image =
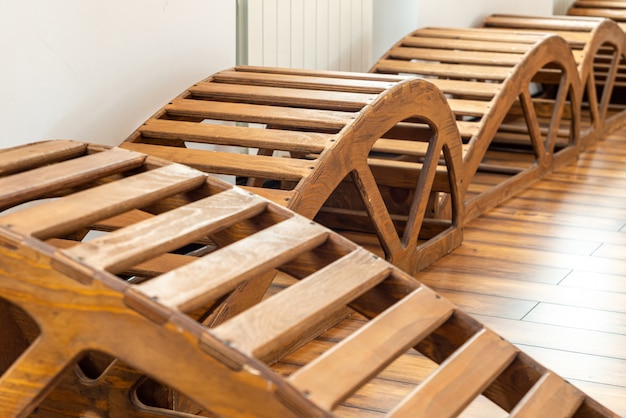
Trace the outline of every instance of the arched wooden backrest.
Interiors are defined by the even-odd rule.
[[[0,416],[5,417],[189,417],[195,414],[228,416],[293,417],[333,416],[342,412],[344,402],[377,384],[395,361],[408,361],[415,366],[415,383],[386,411],[391,416],[457,416],[482,393],[494,406],[517,416],[536,416],[539,410],[549,416],[608,417],[616,416],[401,270],[328,229],[256,195],[228,185],[194,169],[135,152],[68,141],[49,141],[0,152],[0,249],[0,330],[4,333],[0,351]],[[344,334],[339,343],[305,364],[290,364],[288,372],[280,362],[302,345],[315,344],[313,338],[335,329]],[[258,297],[221,311],[225,297],[252,287]],[[362,325],[349,329],[335,326],[350,312],[362,319]],[[264,293],[272,282],[271,296]]]
[[[497,33],[490,29],[467,29],[423,28],[412,32],[387,51],[370,71],[379,74],[408,74],[424,78],[438,87],[445,93],[456,119],[463,141],[463,173],[467,220],[476,217],[560,165],[577,158],[578,148],[581,92],[575,63],[566,42],[560,37],[541,34],[518,34],[504,29]],[[551,92],[550,96],[540,95],[539,84]]]

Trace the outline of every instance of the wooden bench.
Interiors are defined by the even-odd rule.
[[[457,247],[462,242],[463,202],[461,195],[461,145],[454,118],[443,96],[430,82],[395,76],[253,67],[238,67],[220,72],[192,86],[161,109],[125,141],[121,147],[178,162],[210,173],[235,176],[245,188],[332,228],[380,255],[409,272],[418,271]]]
[[[463,140],[463,189],[466,205],[466,219],[474,218],[540,178],[553,169],[576,158],[578,151],[581,90],[575,63],[566,41],[555,35],[524,33],[516,33],[511,31],[480,28],[468,29],[424,28],[415,31],[402,39],[386,52],[372,68],[371,72],[381,74],[411,75],[426,79],[441,89],[447,97]],[[543,85],[543,90],[534,89]]]
[[[613,92],[614,84],[626,81],[626,71],[617,65],[626,57],[626,36],[619,26],[611,20],[600,18],[585,18],[569,16],[557,16],[543,17],[508,15],[491,15],[483,21],[483,27],[512,30],[516,33],[528,33],[543,31],[556,34],[564,38],[570,46],[577,65],[583,91],[583,99],[581,115],[581,146],[586,147],[614,130],[626,121],[626,103],[618,101]]]
[[[228,416],[293,417],[333,416],[350,413],[345,401],[366,395],[386,379],[377,379],[393,361],[411,361],[416,367],[415,382],[387,412],[394,417],[416,416],[451,417],[460,413],[481,394],[496,407],[514,416],[617,417],[605,408],[396,267],[328,229],[281,206],[194,169],[136,152],[69,141],[51,141],[0,151],[0,321],[0,417],[155,417]],[[284,362],[298,347],[315,345],[315,337],[336,330],[342,335],[341,341],[304,365]],[[361,327],[341,327],[348,312],[361,319]]]

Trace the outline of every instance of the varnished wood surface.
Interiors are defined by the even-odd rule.
[[[144,158],[140,153],[87,146],[83,154],[49,164],[50,158],[33,157],[49,171],[60,173],[48,179],[54,199],[45,190],[29,188],[22,198],[28,205],[13,206],[0,216],[0,301],[0,336],[0,416],[44,418],[100,416],[142,418],[196,416],[261,417],[367,416],[422,417],[488,416],[495,412],[531,416],[537,410],[553,411],[563,417],[617,416],[531,358],[527,354],[401,270],[316,223],[276,205],[189,168],[147,156],[139,168],[126,161]],[[12,149],[3,153],[24,163],[9,164],[18,172],[0,178],[12,198],[15,181],[39,170],[31,159]],[[67,144],[42,143],[42,154],[64,152]],[[68,177],[76,180],[64,190],[56,187]],[[551,402],[555,394],[563,398],[563,409]],[[619,250],[614,240],[603,257]],[[143,270],[149,274],[139,278],[130,272]],[[548,305],[539,318],[555,311]],[[602,340],[603,351],[612,347]],[[111,164],[120,162],[112,174]]]
[[[464,242],[460,248],[417,276],[419,280],[433,287],[550,368],[622,415],[626,417],[626,129],[622,128],[582,154],[577,162],[566,166],[530,188],[466,225]]]
[[[126,140],[120,147],[183,164],[209,173],[234,176],[250,190],[347,235],[361,234],[366,238],[359,243],[376,243],[377,252],[409,272],[417,271],[456,247],[461,242],[463,213],[461,179],[463,148],[454,115],[446,99],[436,86],[426,81],[399,76],[243,66],[222,71],[194,85],[167,104]],[[438,80],[452,90],[480,96],[497,94],[498,85],[450,80]],[[472,117],[486,112],[486,103],[477,103],[460,98],[450,100],[450,106],[461,117]],[[462,133],[474,132],[479,128],[469,121],[462,126]],[[352,222],[358,216],[344,217],[341,212],[346,209],[359,213],[358,218],[366,222]],[[428,226],[431,219],[441,224],[438,233],[432,234]],[[494,53],[488,57],[510,58],[511,53]],[[396,137],[396,130],[405,134]],[[519,48],[531,48],[522,43]]]
[[[587,392],[621,416],[626,415],[626,128],[622,128],[582,153],[579,160],[558,170],[547,178],[467,224],[464,243],[452,253],[415,276],[511,341],[575,386]],[[386,368],[378,378],[336,409],[337,415],[349,417],[381,417],[399,399],[408,395],[411,383],[433,371],[434,363],[417,355],[405,355]],[[366,323],[354,316],[339,327],[325,334],[312,344],[288,357],[273,368],[282,373],[291,373],[298,364],[306,363],[344,338],[349,331]],[[559,399],[556,406],[547,399],[537,399],[544,404],[527,404],[528,410],[515,410],[523,416],[558,416],[577,404],[579,395],[561,387],[553,399]],[[506,413],[483,398],[478,398],[463,412],[462,417],[506,417]],[[546,375],[540,384],[549,392],[555,376]],[[532,415],[536,408],[549,415]]]
[[[579,102],[581,91],[575,60],[565,39],[549,33],[514,31],[509,29],[477,28],[471,29],[421,28],[401,39],[385,53],[369,72],[380,74],[409,74],[428,79],[451,99],[450,106],[456,117],[458,130],[464,141],[463,167],[466,219],[472,219],[543,176],[547,172],[573,159],[577,153],[579,134]],[[537,95],[530,92],[529,86],[540,82],[550,94]]]

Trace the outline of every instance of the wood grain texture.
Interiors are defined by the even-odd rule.
[[[146,156],[140,154],[119,149],[94,154],[78,159],[65,161],[61,163],[43,166],[23,173],[3,178],[0,188],[0,197],[5,207],[21,203],[30,200],[34,197],[51,196],[60,189],[88,183],[115,173],[121,173],[141,166]],[[9,154],[6,158],[12,158]]]
[[[529,401],[523,399],[511,413],[512,417],[520,418],[527,417],[535,417],[541,414],[546,414],[552,417],[567,417],[574,413],[580,406],[584,397],[581,392],[571,385],[552,373],[544,375],[529,394]],[[539,391],[542,393],[538,396],[532,396]]]
[[[355,228],[363,237],[361,244],[377,246],[379,253],[403,268],[416,272],[460,244],[463,210],[460,194],[462,150],[454,117],[445,97],[430,82],[399,76],[240,66],[219,72],[195,84],[167,104],[124,142],[122,147],[181,163],[211,173],[237,176],[251,190],[312,219],[324,208],[323,222],[352,236]],[[439,80],[452,88],[491,98],[500,87],[491,84],[449,80]],[[469,117],[485,114],[489,101],[477,102],[457,98],[449,102],[459,114]],[[354,227],[337,213],[364,206],[369,229]],[[413,236],[401,245],[400,227],[396,228],[391,219],[398,216],[410,219],[412,234],[419,234],[417,241]],[[421,179],[423,170],[438,164],[435,177],[425,173],[427,181]],[[428,222],[444,226],[438,233],[429,233]],[[441,195],[422,205],[415,204],[417,194],[423,202],[429,200],[433,191]],[[470,122],[463,122],[464,133],[478,129]],[[345,188],[352,188],[355,193],[343,194]],[[394,136],[397,131],[404,133],[400,138]]]
[[[51,201],[38,206],[31,207],[18,215],[10,214],[1,218],[0,223],[22,233],[36,236],[42,239],[64,234],[82,225],[86,226],[98,219],[122,213],[137,206],[143,206],[161,199],[196,187],[203,183],[205,179],[200,173],[179,165],[171,165],[159,169],[129,177],[115,183],[104,184],[97,188],[76,193],[62,201]]]
[[[467,416],[479,416],[487,411],[525,412],[546,404],[555,392],[572,399],[570,413],[611,417],[615,415],[581,392],[559,388],[561,380],[540,380],[549,370],[407,274],[328,229],[271,202],[221,182],[195,170],[147,156],[129,177],[117,174],[59,190],[56,201],[33,207],[20,207],[0,219],[8,223],[0,225],[0,334],[14,341],[0,345],[0,412],[3,416],[112,415],[139,418],[198,416],[323,417],[366,410],[365,414],[419,414],[422,408],[440,416],[452,416],[467,408]],[[571,356],[585,349],[605,358],[590,362],[594,368],[610,361],[619,379],[622,364],[609,349],[624,346],[620,339],[582,328],[554,333],[550,340],[533,334],[550,332],[558,325],[536,323],[529,316],[522,321],[528,327],[510,334],[514,342],[532,350],[543,339],[549,346],[537,353],[543,358],[564,339],[573,339],[568,348]],[[384,211],[383,192],[371,193],[378,188],[365,160],[351,179],[365,197],[383,235],[395,235],[396,244],[402,241]],[[440,167],[434,160],[461,157],[459,143],[429,143],[426,153],[436,155],[423,163],[416,190],[429,190]],[[67,156],[78,174],[108,166],[108,160],[91,157],[107,150],[89,145],[83,156]],[[412,241],[429,192],[419,192],[401,239]],[[465,304],[495,329],[507,334],[519,320],[514,314],[505,319],[484,316],[480,304]],[[44,233],[27,218],[52,207],[63,216],[48,216]],[[381,120],[361,121],[357,129],[389,131],[381,114]],[[557,365],[581,381],[589,369]],[[554,287],[558,282],[541,278],[535,284]],[[62,164],[62,175],[81,177]],[[424,278],[439,279],[435,265]],[[551,313],[537,308],[535,321]],[[535,303],[515,303],[515,311]],[[544,270],[564,274],[560,268]]]
[[[419,289],[414,293],[408,296],[393,307],[369,323],[311,363],[290,376],[289,380],[319,404],[331,408],[352,393],[362,384],[394,360],[396,356],[414,345],[435,328],[447,320],[447,315],[452,313],[453,306],[424,289]],[[371,345],[371,341],[377,341],[388,349],[384,355]],[[338,383],[329,386],[330,380]],[[415,322],[415,316],[421,319]]]
[[[597,252],[584,256],[571,254],[571,249],[580,246],[623,245],[623,231],[626,217],[622,210],[626,187],[620,170],[612,171],[612,164],[623,159],[625,146],[623,129],[602,139],[582,153],[578,161],[558,170],[522,193],[467,224],[462,253],[454,252],[415,277],[426,284],[439,290],[447,297],[556,373],[612,408],[620,417],[626,414],[626,395],[623,375],[626,364],[623,350],[625,293],[624,266],[613,252]],[[480,238],[485,230],[498,230],[504,241],[487,249],[489,239]],[[501,309],[495,310],[491,303],[501,304]],[[508,305],[518,307],[514,311],[506,309]]]
[[[316,225],[298,218],[291,220],[287,220],[273,227],[268,228],[247,239],[236,242],[195,262],[163,275],[140,286],[141,291],[167,305],[185,311],[189,311],[209,301],[219,298],[245,281],[253,279],[258,275],[274,268],[303,252],[324,242],[327,237],[327,231]]]
[[[440,368],[407,397],[401,404],[389,414],[394,417],[413,416],[417,413],[425,415],[440,416],[454,416],[458,414],[473,400],[475,396],[487,387],[499,372],[503,370],[512,360],[518,351],[511,345],[504,342],[489,331],[482,331],[473,338],[458,352],[444,362]],[[440,387],[446,387],[455,395],[443,399],[439,397]]]

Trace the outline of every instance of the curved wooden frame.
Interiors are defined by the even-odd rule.
[[[49,141],[0,152],[0,206],[12,209],[0,215],[0,333],[4,333],[0,350],[0,413],[3,417],[52,416],[62,411],[63,416],[183,417],[190,411],[145,405],[138,387],[146,375],[185,396],[184,406],[193,398],[195,408],[226,416],[332,416],[340,405],[407,350],[421,352],[428,373],[390,412],[390,416],[456,416],[481,394],[515,416],[534,416],[538,412],[563,416],[616,416],[405,273],[326,228],[251,193],[230,186],[196,170],[131,151],[66,141]],[[349,307],[370,320],[321,356],[283,377],[270,366],[333,325]],[[216,321],[212,329],[205,327],[205,311],[219,304],[227,294],[267,286],[277,273],[295,283],[262,301],[240,306],[226,322]],[[79,359],[93,351],[111,356],[113,362],[97,376],[88,376]],[[83,242],[86,231],[113,227],[108,233]],[[199,244],[205,251],[188,248]]]
[[[578,153],[581,90],[576,67],[567,43],[560,37],[541,34],[516,34],[502,30],[495,41],[493,29],[467,29],[423,28],[415,31],[402,39],[381,57],[370,71],[383,74],[409,74],[428,79],[446,94],[464,141],[463,172],[463,192],[466,197],[466,220],[476,217],[541,177],[554,168],[576,158]],[[543,98],[535,98],[529,88],[538,82],[549,83],[556,92],[553,102],[548,104],[542,102]],[[498,142],[499,152],[508,150],[512,137],[514,152],[505,160],[489,157],[490,150]],[[519,153],[521,143],[525,143],[532,159]],[[481,184],[481,173],[491,173],[485,184]],[[563,115],[571,111],[572,117],[566,120]],[[499,182],[493,188],[488,185],[494,181]],[[543,116],[546,107],[550,112]],[[499,175],[505,179],[494,180]]]
[[[618,63],[626,57],[626,36],[619,26],[611,20],[599,18],[585,18],[566,16],[556,16],[544,17],[509,15],[491,15],[482,22],[483,27],[513,30],[517,33],[530,33],[540,31],[545,31],[563,37],[569,44],[577,64],[585,101],[582,106],[588,110],[589,119],[582,118],[581,143],[585,148],[616,128],[623,123],[626,116],[624,107],[611,103],[613,88],[616,79],[619,75]]]
[[[460,195],[461,147],[453,116],[442,94],[427,81],[365,74],[250,67],[239,67],[220,72],[194,85],[159,111],[120,146],[160,157],[212,173],[234,175],[247,179],[249,189],[308,217],[337,229],[410,272],[418,271],[458,246],[462,242],[463,199]],[[402,122],[404,135],[400,138],[386,137],[386,133]],[[229,146],[218,150],[198,149],[198,145]],[[258,155],[241,154],[248,148],[259,149]],[[338,192],[340,185],[353,193]],[[440,160],[445,161],[445,166],[437,165]],[[437,209],[447,205],[447,211]]]

